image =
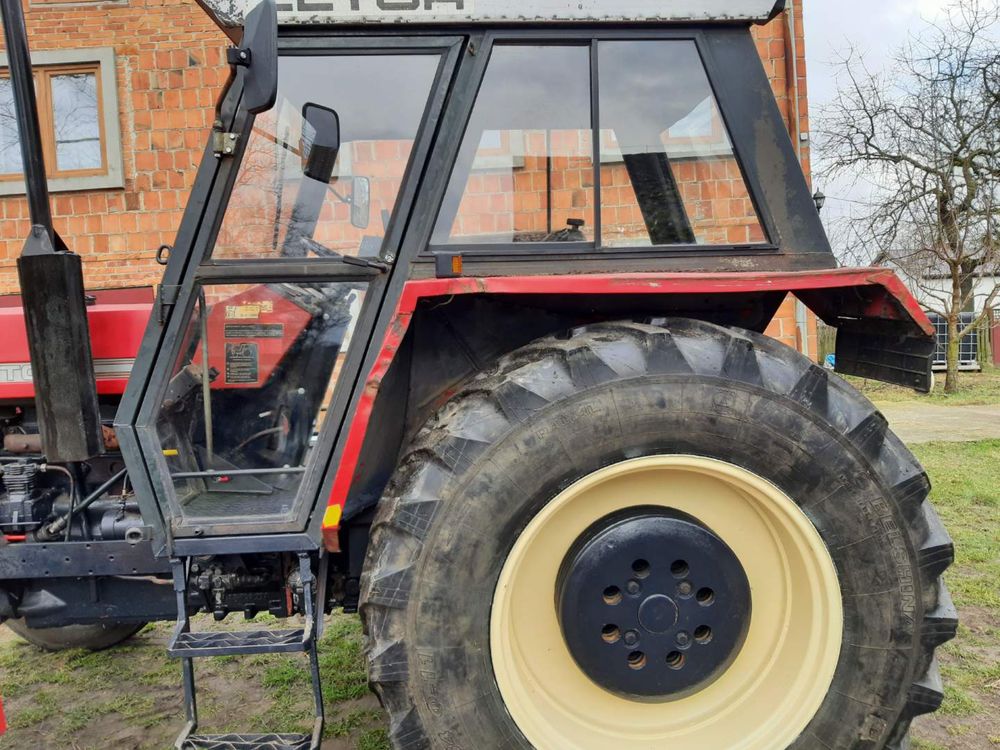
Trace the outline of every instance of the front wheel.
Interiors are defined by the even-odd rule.
[[[953,558],[951,543],[926,499],[930,486],[923,471],[871,404],[849,386],[770,338],[679,318],[654,326],[627,323],[597,326],[535,344],[511,355],[447,404],[418,436],[384,497],[373,530],[362,590],[371,684],[391,715],[391,738],[396,748],[650,749],[902,748],[912,716],[936,709],[942,697],[932,650],[955,634],[955,613],[939,575]]]
[[[114,647],[130,638],[145,626],[145,623],[119,623],[76,625],[42,629],[29,627],[23,619],[7,620],[4,624],[20,637],[38,648],[48,651],[59,651],[71,649],[83,649],[98,651]]]

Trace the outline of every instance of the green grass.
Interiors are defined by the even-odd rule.
[[[934,443],[914,446],[913,450],[928,472],[933,484],[932,500],[956,544],[956,561],[946,579],[954,597],[963,605],[981,607],[1000,617],[1000,511],[1000,440],[969,443]]]
[[[861,378],[849,376],[845,378],[875,403],[901,403],[905,402],[926,403],[941,405],[985,405],[1000,404],[1000,369],[988,366],[980,373],[961,373],[959,377],[959,392],[952,394],[944,393],[945,373],[936,373],[936,386],[932,394],[922,394],[910,389]]]
[[[937,750],[941,748],[984,748],[1000,746],[1000,588],[997,583],[1000,579],[1000,439],[973,443],[934,443],[915,446],[914,451],[927,470],[933,484],[932,500],[956,545],[956,562],[944,576],[959,609],[962,621],[957,638],[939,649],[939,659],[945,686],[945,699],[938,716],[919,719],[915,726],[915,750]]]
[[[976,750],[1000,747],[1000,536],[1000,440],[971,443],[924,444],[913,448],[933,479],[933,500],[956,543],[958,558],[945,577],[964,620],[957,639],[938,651],[947,688],[942,712],[916,722],[914,750]],[[0,750],[39,747],[154,749],[166,748],[181,725],[180,672],[177,664],[164,656],[169,624],[152,625],[123,647],[98,654],[77,651],[49,655],[17,641],[0,642],[0,691],[7,699],[10,732],[0,740]],[[197,666],[204,729],[302,731],[311,724],[312,708],[306,660],[299,655],[210,658]],[[327,711],[327,743],[336,750],[389,750],[384,716],[367,689],[358,618],[340,615],[331,618],[321,645],[321,667]]]

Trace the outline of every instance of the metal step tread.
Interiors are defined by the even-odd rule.
[[[172,656],[181,656],[185,657],[269,653],[281,653],[307,650],[309,643],[305,628],[297,629],[222,632],[218,631],[184,632],[178,634],[168,648],[168,653]]]
[[[187,737],[181,746],[182,750],[310,750],[312,746],[312,736],[307,734],[237,734],[215,735],[192,735]]]

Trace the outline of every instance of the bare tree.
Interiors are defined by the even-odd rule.
[[[832,179],[850,176],[870,184],[872,200],[842,228],[847,252],[894,266],[921,291],[924,305],[948,321],[947,393],[958,389],[959,344],[983,319],[1000,296],[1000,93],[1000,4],[995,0],[957,0],[940,24],[932,24],[895,53],[886,71],[873,74],[855,49],[840,60],[839,95],[821,114],[819,132],[825,174]],[[975,312],[972,324],[962,324],[962,312]],[[977,287],[982,307],[976,309]]]

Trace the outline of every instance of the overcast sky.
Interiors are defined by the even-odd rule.
[[[908,35],[923,28],[926,21],[939,17],[951,0],[802,0],[806,32],[808,79],[811,113],[814,120],[821,106],[830,101],[836,90],[836,79],[833,61],[852,44],[863,52],[871,70],[879,70],[893,51],[906,41]],[[844,186],[826,185],[817,180],[817,184],[830,198],[824,213],[827,218],[844,215],[851,206],[839,199],[864,197]]]

